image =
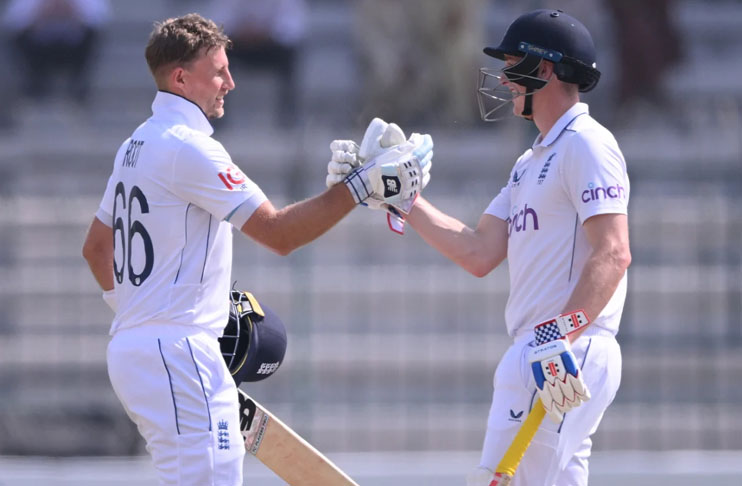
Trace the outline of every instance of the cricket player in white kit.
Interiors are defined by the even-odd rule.
[[[627,211],[630,190],[624,158],[612,134],[589,115],[588,106],[580,102],[579,93],[591,90],[599,80],[592,37],[582,23],[561,11],[539,10],[520,15],[509,27],[499,47],[488,47],[483,52],[506,62],[503,70],[480,69],[479,106],[484,121],[497,120],[502,108],[512,102],[514,115],[533,121],[540,132],[532,146],[515,163],[506,184],[488,206],[474,230],[420,198],[406,219],[425,241],[475,276],[485,276],[507,258],[510,278],[510,295],[504,315],[508,333],[514,340],[495,371],[493,397],[480,464],[467,477],[468,486],[494,486],[493,472],[536,400],[541,399],[550,419],[543,421],[510,484],[521,486],[586,486],[591,439],[605,411],[614,398],[620,382],[621,356],[616,338],[626,293],[626,271],[630,263]]]
[[[468,476],[470,486],[489,485],[494,470],[536,399],[541,399],[551,420],[544,420],[511,483],[518,486],[586,486],[591,439],[605,411],[614,398],[620,382],[621,356],[616,338],[626,293],[626,271],[630,263],[627,211],[629,185],[624,158],[613,136],[589,115],[588,106],[579,101],[579,93],[593,89],[599,80],[592,37],[579,21],[561,11],[539,10],[523,14],[511,24],[499,46],[485,49],[485,53],[505,61],[505,67],[497,73],[485,68],[480,72],[480,106],[484,120],[495,119],[502,101],[512,101],[514,114],[533,121],[540,132],[532,146],[515,162],[506,185],[488,206],[474,231],[425,202],[419,202],[407,220],[430,245],[475,275],[484,276],[507,258],[510,278],[510,293],[504,316],[508,333],[514,340],[495,371],[493,398],[479,467]],[[542,360],[573,370],[574,388],[568,380],[560,385],[567,399],[545,390]],[[565,314],[566,320],[577,311],[583,311],[587,320],[570,328],[561,318],[556,335],[545,339],[533,331],[538,324]],[[549,354],[550,347],[558,344],[557,355]],[[496,102],[489,111],[488,101]]]
[[[387,151],[383,160],[352,172],[343,181],[318,196],[276,210],[257,185],[234,163],[222,145],[211,137],[213,130],[208,119],[223,116],[225,95],[234,88],[226,53],[230,41],[218,26],[195,13],[155,24],[145,54],[158,89],[152,107],[153,114],[118,149],[110,178],[82,251],[111,308],[115,311],[107,357],[112,387],[145,440],[162,485],[241,485],[245,449],[239,428],[237,389],[221,354],[218,341],[228,321],[233,227],[282,256],[322,235],[360,203],[372,198],[391,204],[413,200],[428,178],[433,142],[422,148],[418,140],[397,146],[397,151]],[[383,175],[395,179],[407,192],[379,194]]]

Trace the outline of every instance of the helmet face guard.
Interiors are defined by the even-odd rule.
[[[537,76],[542,57],[526,53],[519,62],[501,69],[480,68],[477,95],[481,119],[486,122],[497,121],[509,116],[510,112],[501,109],[521,96],[526,96],[526,103],[522,116],[531,116],[531,96],[548,84],[549,80]],[[510,89],[504,84],[506,81],[526,87],[526,93],[516,92]]]

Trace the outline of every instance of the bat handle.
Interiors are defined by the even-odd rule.
[[[545,415],[545,410],[540,400],[537,400],[525,421],[520,428],[502,459],[495,470],[495,477],[489,486],[507,486],[511,481],[529,445],[536,433],[541,422]]]
[[[498,472],[499,473],[495,473],[493,481],[490,484],[490,486],[509,486],[514,476],[506,474]]]

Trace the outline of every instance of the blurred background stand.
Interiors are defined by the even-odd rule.
[[[627,304],[619,336],[624,355],[623,385],[594,439],[596,456],[623,459],[643,475],[631,484],[661,484],[641,460],[643,455],[694,463],[675,449],[702,458],[713,452],[735,456],[742,451],[742,394],[738,384],[742,368],[742,73],[742,4],[732,0],[678,0],[667,4],[667,18],[681,38],[681,56],[655,79],[675,111],[653,108],[658,116],[637,113],[617,118],[624,55],[639,60],[640,53],[621,54],[619,23],[605,1],[568,0],[595,35],[603,77],[599,86],[585,97],[597,119],[613,130],[626,156],[632,187],[630,218],[633,259]],[[494,368],[508,341],[502,319],[508,288],[506,268],[477,280],[427,247],[411,229],[403,238],[388,232],[383,216],[361,207],[312,246],[283,259],[236,235],[233,275],[280,313],[289,327],[288,360],[276,376],[247,390],[322,450],[338,453],[409,457],[447,452],[474,458],[483,438]],[[88,103],[82,111],[60,91],[38,104],[13,93],[21,72],[5,68],[0,80],[13,88],[0,93],[8,102],[2,117],[10,120],[0,136],[0,455],[139,455],[142,446],[111,389],[104,363],[111,316],[80,254],[85,229],[96,210],[118,145],[148,116],[155,89],[142,54],[153,22],[192,11],[212,13],[218,0],[129,0],[110,2],[110,14],[98,42],[99,54],[90,65]],[[425,197],[472,226],[507,179],[512,163],[536,137],[529,123],[515,119],[492,125],[477,121],[475,92],[477,67],[498,65],[480,52],[483,45],[498,42],[509,22],[525,9],[551,5],[555,2],[501,0],[481,2],[306,0],[305,32],[295,51],[293,85],[298,85],[294,126],[281,124],[281,74],[235,65],[237,89],[227,97],[228,119],[215,134],[242,168],[280,206],[322,191],[331,139],[360,138],[372,115],[400,123],[406,132],[430,131],[436,143],[435,169]],[[7,462],[0,462],[0,483],[9,483]],[[61,87],[64,76],[54,73],[48,83]],[[656,7],[643,1],[635,15]],[[666,42],[648,35],[646,42]]]

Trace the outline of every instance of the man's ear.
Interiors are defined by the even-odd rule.
[[[544,60],[540,63],[539,70],[539,77],[543,79],[549,79],[554,72],[554,64],[549,61]]]
[[[171,85],[171,89],[176,90],[181,90],[185,88],[186,80],[186,72],[184,68],[180,66],[177,66],[173,68],[168,77]]]

